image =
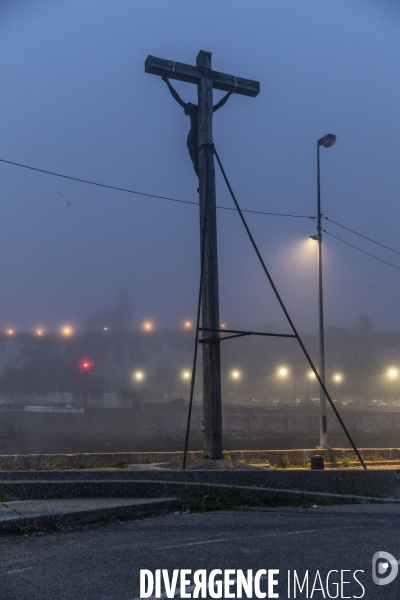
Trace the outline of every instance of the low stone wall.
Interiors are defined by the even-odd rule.
[[[141,464],[170,463],[173,467],[180,469],[183,462],[183,452],[131,452],[129,453],[90,453],[66,454],[0,455],[0,470],[4,471],[74,469],[127,468],[129,464]],[[334,456],[339,460],[346,458],[357,460],[352,448],[333,448],[328,450],[305,449],[285,450],[260,450],[256,451],[242,450],[228,451],[232,460],[250,463],[268,463],[273,466],[279,467],[283,464],[287,464],[286,459],[293,465],[302,465],[311,459],[312,455],[321,454],[330,459]],[[360,453],[364,460],[400,460],[400,448],[359,448]],[[203,457],[203,451],[189,451],[188,456],[188,464],[192,461]]]
[[[187,418],[187,405],[180,406],[161,404],[144,404],[143,409],[93,409],[83,413],[48,413],[17,411],[0,411],[0,454],[58,454],[176,451],[183,450]],[[278,449],[315,448],[319,443],[319,417],[317,408],[262,408],[223,406],[223,447],[238,450]],[[352,410],[343,407],[341,411],[342,417],[358,447],[400,447],[400,411]],[[201,407],[195,405],[191,421],[190,450],[201,450],[204,444],[200,429]],[[328,433],[330,446],[347,447],[349,443],[334,415],[328,414]]]

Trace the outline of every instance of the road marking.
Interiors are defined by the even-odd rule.
[[[269,534],[254,536],[255,535],[236,538],[224,538],[201,541],[197,542],[193,542],[182,544],[173,545],[154,548],[154,550],[161,550],[184,547],[195,546],[199,545],[223,542],[235,542],[248,539],[264,538],[284,536],[295,535],[309,533],[315,533],[327,531],[336,531],[348,529],[362,529],[364,526],[350,526],[346,527],[336,527],[315,529],[307,530],[303,530],[288,532],[280,532]]]
[[[10,574],[18,573],[26,571],[31,570],[34,568],[32,567],[26,567],[28,568],[18,569],[14,570],[5,572],[5,574],[9,575]]]

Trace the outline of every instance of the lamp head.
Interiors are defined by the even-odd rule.
[[[318,147],[322,146],[326,148],[328,148],[335,144],[337,137],[333,134],[328,134],[318,140]]]
[[[318,241],[319,239],[318,235],[311,235],[310,238],[311,239],[315,241]]]

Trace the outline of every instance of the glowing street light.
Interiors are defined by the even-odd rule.
[[[84,376],[84,406],[85,410],[87,408],[88,400],[89,389],[88,378],[89,372],[93,372],[93,367],[91,362],[92,361],[85,359],[81,361],[80,366]]]
[[[136,381],[140,382],[144,380],[144,373],[141,371],[136,371],[133,373],[133,377]]]
[[[16,335],[15,334],[15,330],[13,329],[8,329],[7,331],[6,329],[6,334],[10,336]]]
[[[45,335],[44,334],[44,330],[42,329],[36,329],[35,331],[36,335],[41,336]]]
[[[184,323],[184,328],[188,330],[192,328],[192,322],[190,320],[186,320]]]
[[[226,324],[225,323],[221,323],[220,326],[221,329],[225,329],[226,328]]]
[[[398,376],[398,372],[397,369],[392,368],[388,370],[388,375],[390,379],[391,389],[391,400],[393,400],[393,379],[397,377]]]
[[[280,386],[281,398],[283,398],[283,384],[284,380],[288,375],[289,372],[287,368],[285,367],[280,367],[277,372],[280,379]]]
[[[71,326],[67,325],[66,325],[61,328],[61,335],[65,337],[70,337],[73,333],[73,329]]]
[[[184,371],[182,371],[181,376],[182,379],[185,380],[189,380],[191,375],[190,371],[186,370]]]
[[[237,395],[237,382],[240,378],[241,376],[241,372],[238,370],[232,370],[230,375],[233,380],[234,384],[234,394]]]
[[[308,378],[310,381],[310,390],[311,394],[310,394],[313,398],[313,383],[316,378],[316,377],[315,373],[312,370],[307,373]]]
[[[143,330],[146,331],[152,331],[154,328],[153,322],[147,321],[143,323]]]
[[[338,383],[340,383],[343,379],[342,375],[337,373],[337,374],[334,375],[333,378],[335,382],[336,392],[336,397],[338,400]]]

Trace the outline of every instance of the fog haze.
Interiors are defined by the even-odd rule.
[[[0,7],[0,158],[71,176],[143,192],[197,202],[197,183],[185,144],[190,121],[171,97],[161,78],[144,74],[144,62],[147,55],[194,64],[199,49],[213,52],[213,69],[260,81],[261,93],[254,99],[234,94],[214,118],[214,141],[241,206],[245,209],[312,216],[316,214],[316,140],[330,132],[338,137],[334,147],[321,150],[322,211],[328,217],[400,251],[398,240],[400,169],[400,84],[398,73],[400,10],[390,1],[311,0],[304,2],[273,0],[198,2],[141,0],[48,2],[32,0],[15,3],[3,1]],[[112,306],[122,285],[131,298],[133,329],[149,318],[158,329],[174,329],[195,315],[199,273],[199,227],[197,206],[103,189],[0,163],[1,198],[0,273],[0,327],[29,331],[38,326],[54,332],[65,322],[85,330],[87,317]],[[324,239],[325,318],[327,326],[353,328],[361,314],[368,315],[377,331],[399,329],[400,272],[326,235]],[[317,328],[317,247],[308,237],[316,233],[313,220],[247,214],[248,223],[298,329],[312,334]],[[235,212],[218,210],[221,319],[231,327],[256,329],[273,323],[282,330],[287,327]],[[399,256],[324,221],[326,230],[400,268]],[[185,101],[197,102],[195,85],[177,82],[175,86]],[[232,204],[217,169],[217,204],[228,207]],[[224,94],[214,91],[215,102]]]

